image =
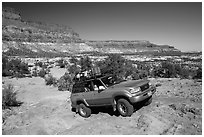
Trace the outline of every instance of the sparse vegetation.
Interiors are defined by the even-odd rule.
[[[102,74],[105,75],[112,74],[116,76],[116,79],[121,80],[128,79],[126,78],[130,77],[135,80],[140,79],[146,77],[147,77],[147,73],[143,68],[139,69],[134,66],[133,66],[132,62],[125,59],[120,55],[118,54],[110,54],[105,60],[97,63],[97,64],[101,69]]]
[[[19,106],[22,102],[17,101],[16,97],[17,93],[16,93],[12,84],[8,84],[8,85],[3,86],[2,93],[2,109],[6,109],[12,107]]]
[[[28,64],[27,64],[23,62],[19,59],[9,59],[7,56],[3,55],[2,58],[2,76],[9,76],[20,77],[24,77],[25,74],[30,74],[29,70],[28,69]]]
[[[174,63],[169,61],[166,61],[161,63],[161,66],[157,67],[154,67],[153,70],[150,75],[153,77],[171,78],[186,78],[184,79],[192,78],[192,77],[196,78],[195,76],[197,73],[195,70],[191,70],[190,68],[182,66],[182,65]],[[202,74],[202,71],[199,72],[199,69],[198,72],[198,76],[200,73]],[[200,77],[201,78],[202,75],[201,74]]]
[[[58,80],[58,85],[57,83],[58,87],[58,90],[61,91],[69,90],[71,87],[73,83],[72,76],[71,78],[70,74],[66,73]]]
[[[202,68],[200,66],[196,71],[196,75],[192,78],[197,79],[202,79]]]
[[[57,79],[50,74],[46,77],[45,76],[45,81],[46,85],[51,85],[56,86],[57,84]]]
[[[45,69],[42,69],[40,70],[38,75],[43,78],[44,78],[47,73]]]
[[[42,67],[43,65],[44,64],[40,61],[39,61],[35,63],[35,67],[36,66]]]
[[[81,67],[82,72],[83,71],[91,69],[91,68],[93,65],[92,61],[91,60],[88,56],[85,57],[80,59],[79,64]]]
[[[59,68],[65,68],[67,64],[68,64],[66,60],[62,59],[61,59],[57,61],[58,65],[59,66],[61,67]]]

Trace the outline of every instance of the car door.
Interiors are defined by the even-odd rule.
[[[97,89],[94,93],[94,103],[98,106],[111,105],[112,103],[112,97],[111,93],[106,90],[106,88],[102,82],[98,79],[96,80],[95,80],[92,82],[98,86],[98,91]],[[100,89],[100,86],[103,86],[104,88],[105,89]]]
[[[93,82],[91,81],[87,81],[84,86],[85,88],[85,92],[83,93],[83,97],[86,102],[91,106],[97,106],[96,97],[97,90],[96,92],[93,87]]]

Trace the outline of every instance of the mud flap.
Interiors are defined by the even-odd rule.
[[[76,108],[76,113],[78,113],[79,109],[79,105],[77,105]]]
[[[112,107],[113,105],[113,111],[116,111],[117,110],[116,106],[116,102],[114,98],[113,102]]]

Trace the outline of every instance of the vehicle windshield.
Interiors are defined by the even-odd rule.
[[[102,82],[108,87],[112,86],[116,84],[118,84],[124,81],[125,80],[117,80],[112,76],[106,76],[102,78],[101,77]]]

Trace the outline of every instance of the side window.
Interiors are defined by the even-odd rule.
[[[88,81],[87,83],[86,81],[85,88],[85,92],[94,91],[93,82],[92,81]]]
[[[93,81],[94,89],[95,91],[104,90],[105,88],[103,84],[102,84],[100,80],[95,80]]]

